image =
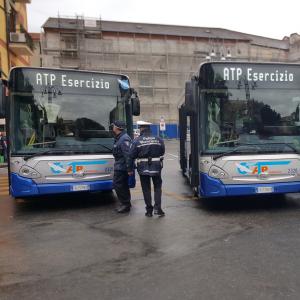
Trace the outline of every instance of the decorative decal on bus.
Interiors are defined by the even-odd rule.
[[[49,162],[48,164],[50,167],[51,172],[54,174],[73,174],[79,172],[93,173],[101,171],[110,172],[112,171],[112,167],[103,169],[102,165],[104,165],[108,163],[109,162],[104,160],[100,160],[98,161],[87,161],[67,162]],[[92,169],[85,170],[85,166],[86,168],[88,166],[94,166],[94,168]]]
[[[237,168],[237,171],[242,175],[247,175],[272,174],[278,174],[282,173],[281,170],[271,168],[273,169],[271,171],[270,167],[273,166],[281,166],[288,165],[292,162],[290,161],[265,161],[261,162],[257,161],[259,162],[243,162],[236,164]]]

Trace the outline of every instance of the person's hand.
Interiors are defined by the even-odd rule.
[[[128,174],[130,176],[131,176],[135,173],[133,171],[129,171]]]

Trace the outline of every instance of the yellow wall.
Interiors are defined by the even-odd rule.
[[[8,50],[7,42],[6,23],[6,19],[7,15],[4,10],[5,6],[5,1],[7,5],[6,7],[6,11],[9,11],[9,5],[10,1],[0,0],[0,44],[1,62],[1,66],[0,66],[3,71],[3,75],[4,79],[8,74],[11,67],[16,66],[28,66],[30,61],[28,56],[19,56],[14,53],[10,50]],[[27,15],[26,4],[20,3],[15,3],[14,6],[18,14],[17,19],[17,26],[16,30],[19,31],[21,23],[27,31]]]
[[[8,74],[9,70],[8,56],[7,49],[6,28],[6,15],[4,10],[5,6],[4,4],[5,0],[0,0],[0,54],[1,58],[0,67],[4,73],[4,74],[1,75],[5,78]]]
[[[19,29],[20,24],[22,24],[24,28],[28,31],[27,20],[27,15],[26,4],[18,3],[15,4],[18,13],[17,26],[17,32]],[[10,56],[11,66],[28,66],[30,61],[28,56],[17,56],[13,53],[11,51],[11,58]]]

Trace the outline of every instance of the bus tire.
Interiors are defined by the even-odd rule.
[[[103,194],[106,195],[113,195],[113,190],[106,190],[102,191]]]

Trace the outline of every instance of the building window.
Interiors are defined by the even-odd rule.
[[[62,34],[61,36],[61,40],[63,48],[67,50],[77,50],[77,38],[75,34]]]

